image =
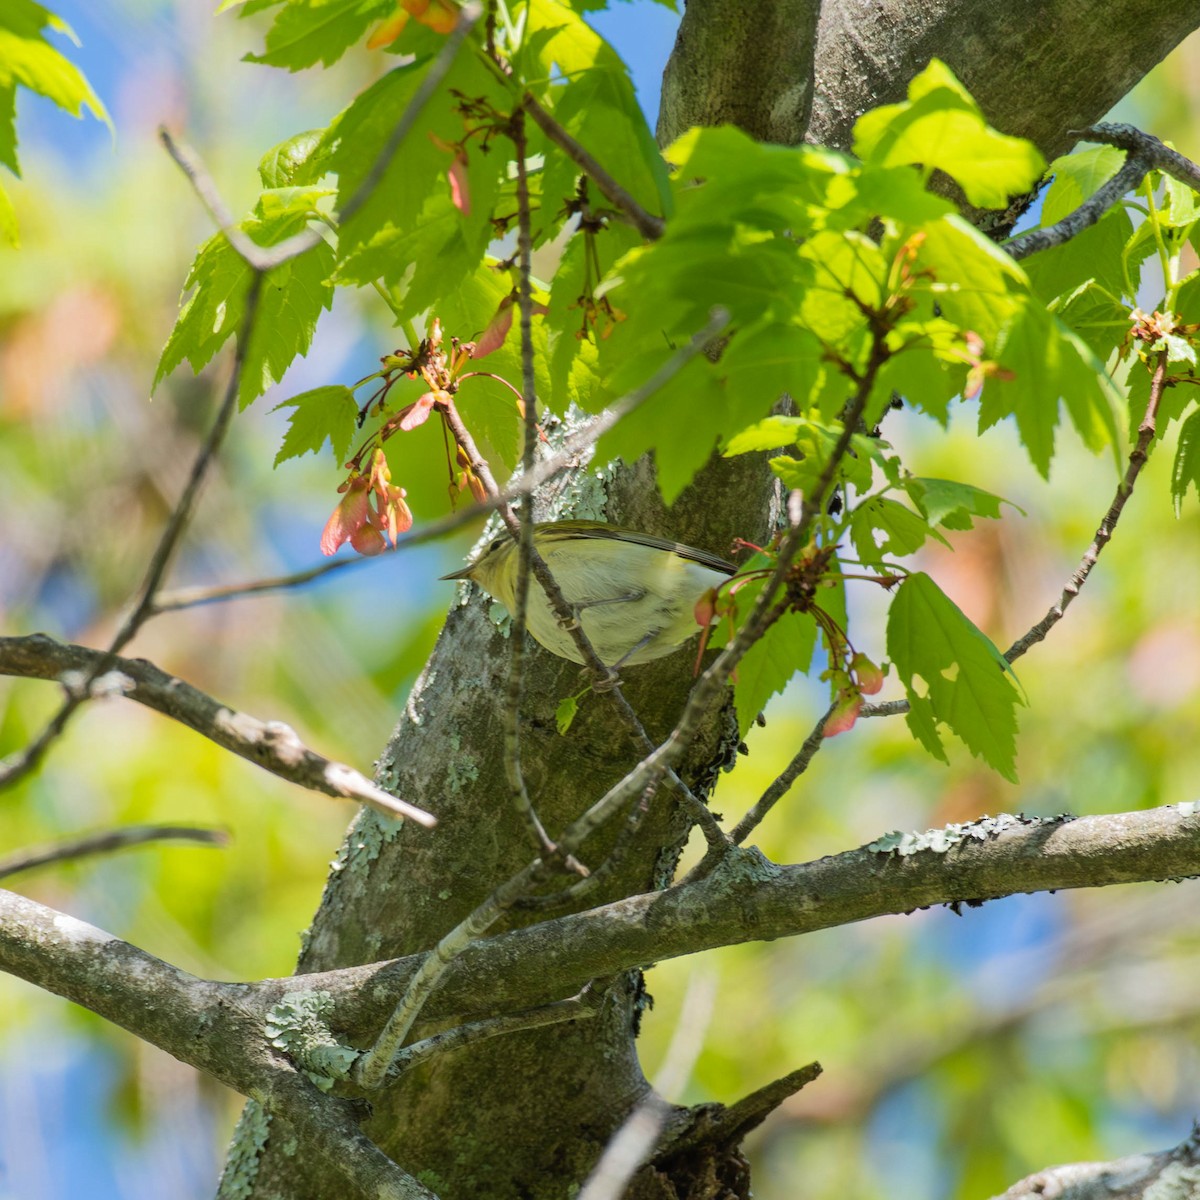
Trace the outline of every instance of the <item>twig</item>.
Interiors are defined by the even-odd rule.
[[[713,856],[728,845],[712,813],[691,792],[673,770],[687,743],[681,743],[673,752],[674,760],[656,762],[634,791],[623,791],[619,784],[567,828],[546,857],[540,857],[500,886],[431,950],[372,1047],[355,1065],[355,1078],[365,1089],[379,1088],[418,1015],[451,963],[507,911],[549,878],[552,871],[574,870],[583,875],[584,870],[573,856],[586,838],[620,810],[637,791],[654,789],[663,778],[668,776],[705,832]],[[529,564],[554,611],[568,624],[581,655],[596,677],[610,684],[607,689],[646,755],[643,764],[659,755],[612,676],[612,672],[599,658],[535,545],[528,545]],[[491,498],[494,507],[515,537],[521,537],[521,526],[508,503],[502,500],[492,472],[451,401],[443,409],[447,425]],[[831,460],[828,482],[849,442],[849,435]],[[720,696],[726,675],[712,687],[711,696]],[[744,646],[729,663],[729,671],[744,652]],[[726,318],[715,314],[712,325]],[[680,366],[687,359],[675,356]]]
[[[42,866],[98,854],[108,853],[131,847],[159,841],[184,841],[220,847],[227,845],[230,839],[227,831],[205,827],[161,825],[143,825],[126,827],[78,837],[42,847],[20,851],[0,860],[0,879]]]
[[[727,327],[730,315],[723,309],[714,309],[709,323],[686,344],[680,347],[643,385],[627,394],[567,438],[555,454],[539,461],[530,477],[523,476],[498,492],[494,501],[469,506],[397,539],[395,551],[437,539],[466,525],[493,511],[499,502],[511,503],[532,492],[561,471],[575,464],[579,455],[624,417],[638,408],[650,398]],[[187,588],[161,594],[153,604],[154,613],[174,611],[265,592],[299,586],[346,567],[358,566],[378,560],[358,557],[323,563],[294,574],[242,584]]]
[[[1126,194],[1140,185],[1145,176],[1155,165],[1148,156],[1139,152],[1129,155],[1120,170],[1076,209],[1053,225],[1028,231],[1003,244],[1001,248],[1015,260],[1021,260],[1033,254],[1065,243],[1094,224]]]
[[[356,1061],[352,1073],[354,1080],[366,1090],[374,1090],[383,1084],[403,1043],[425,1004],[452,963],[526,893],[549,878],[549,866],[538,858],[499,886],[461,922],[441,938],[433,950],[426,954],[372,1047]]]
[[[833,711],[832,704],[819,720],[789,764],[764,792],[758,801],[743,817],[731,833],[730,840],[739,846],[761,822],[774,805],[786,794],[796,780],[806,769],[824,742],[824,727]]]
[[[1137,188],[1149,171],[1157,169],[1200,192],[1200,167],[1153,136],[1125,124],[1100,124],[1078,131],[1071,131],[1083,140],[1115,146],[1127,152],[1126,160],[1119,171],[1073,212],[1051,226],[1029,231],[1004,244],[1003,249],[1018,261],[1032,254],[1064,243],[1095,223],[1128,192]]]
[[[91,684],[108,670],[115,657],[151,615],[153,598],[190,517],[206,474],[225,436],[234,413],[249,340],[257,319],[262,280],[262,273],[255,273],[248,291],[243,319],[238,334],[233,367],[222,403],[207,439],[194,460],[189,478],[159,540],[132,609],[103,655],[92,665],[78,687],[71,689],[59,710],[36,739],[17,754],[0,763],[0,790],[12,785],[35,768],[51,744],[60,736],[73,713],[91,694]]]
[[[393,819],[408,818],[428,827],[437,822],[430,814],[384,791],[352,767],[326,758],[307,748],[287,724],[277,721],[263,722],[247,714],[236,712],[188,683],[165,672],[147,660],[123,658],[81,646],[60,643],[42,634],[0,639],[0,675],[63,681],[71,695],[121,694],[186,725],[213,742],[287,780],[323,794],[363,803]],[[96,667],[104,663],[105,674],[99,677]]]
[[[653,746],[634,710],[625,697],[613,672],[600,658],[546,563],[534,545],[529,548],[530,566],[551,607],[574,641],[584,664],[603,693],[611,698],[642,752],[649,753]],[[451,432],[467,454],[472,468],[482,481],[490,496],[498,497],[490,502],[515,538],[520,538],[522,528],[510,506],[499,500],[499,492],[489,466],[451,402],[443,410]],[[711,848],[726,845],[724,834],[712,814],[674,773],[669,771],[672,786],[678,789],[696,822],[702,829]]]
[[[588,875],[551,894],[524,897],[513,906],[523,911],[545,911],[570,904],[575,905],[582,901],[611,876],[624,860],[657,790],[657,784],[645,788],[637,804],[632,807],[622,828],[607,855]]]
[[[1111,539],[1122,512],[1133,491],[1136,482],[1148,458],[1149,450],[1155,435],[1157,413],[1165,385],[1168,350],[1158,351],[1151,382],[1148,404],[1138,429],[1137,441],[1129,456],[1125,473],[1118,485],[1114,498],[1080,564],[1065,587],[1057,604],[1051,607],[1043,618],[1005,651],[1005,658],[1012,663],[1045,637],[1051,628],[1059,621],[1086,581],[1097,561],[1100,553]]]
[[[1145,464],[1155,435],[1157,413],[1166,381],[1167,350],[1159,351],[1153,373],[1148,404],[1138,429],[1138,438],[1129,456],[1125,472],[1118,485],[1113,499],[1078,567],[1065,586],[1057,603],[1051,606],[1043,618],[1009,646],[1002,656],[1010,663],[1014,662],[1045,638],[1049,632],[1063,617],[1068,607],[1078,595],[1098,560],[1099,555],[1111,539],[1117,524]],[[876,704],[864,704],[859,713],[862,718],[882,717],[905,714],[911,707],[906,699]]]
[[[533,492],[527,491],[521,501],[517,572],[510,642],[510,663],[504,714],[504,769],[512,803],[542,857],[553,855],[554,847],[531,801],[521,767],[520,714],[523,691],[525,644],[531,558],[534,547],[534,521]],[[533,364],[531,269],[532,240],[529,187],[526,159],[527,147],[523,114],[519,109],[511,118],[510,134],[513,142],[517,174],[519,297],[523,432],[522,471],[529,475],[535,464],[538,440],[536,384]]]
[[[526,93],[523,102],[524,108],[550,141],[559,147],[596,185],[601,194],[620,211],[646,240],[657,240],[665,232],[665,220],[649,213],[600,165],[598,161],[563,128],[538,102],[531,94]]]
[[[578,996],[501,1016],[465,1023],[402,1048],[397,1054],[389,1073],[392,1079],[431,1058],[497,1036],[574,1020],[587,1019],[598,1015],[600,996],[589,988]]]
[[[151,606],[154,615],[197,607],[207,604],[300,586],[335,571],[373,561],[369,558],[357,557],[322,563],[312,568],[288,575],[263,579],[244,584],[187,587],[160,593]]]
[[[1083,140],[1112,145],[1132,153],[1143,153],[1150,157],[1155,168],[1186,184],[1194,190],[1200,191],[1200,166],[1168,146],[1159,139],[1128,124],[1110,123],[1100,123],[1078,132]]]
[[[742,628],[702,674],[693,687],[680,718],[667,738],[649,753],[629,773],[569,826],[558,842],[561,849],[571,851],[642,791],[653,788],[681,759],[703,719],[722,701],[728,677],[749,648],[790,608],[788,599],[775,600],[795,555],[807,541],[815,517],[824,510],[825,499],[872,393],[876,375],[888,356],[884,332],[876,328],[870,355],[854,394],[842,415],[843,429],[812,492],[804,498],[793,527],[781,544],[777,566],[761,591]]]
[[[195,153],[173,139],[165,129],[159,129],[160,138],[171,156],[185,173],[216,224],[238,254],[257,272],[265,272],[312,249],[324,239],[317,229],[307,229],[269,247],[259,246],[239,230]],[[398,121],[384,147],[362,182],[338,213],[338,220],[343,223],[362,207],[388,170],[397,152],[427,104],[450,71],[461,45],[482,14],[482,5],[476,0],[468,0],[460,9],[457,22]]]

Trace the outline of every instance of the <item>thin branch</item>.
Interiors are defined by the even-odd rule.
[[[165,841],[183,841],[219,847],[227,845],[230,839],[227,830],[189,826],[155,825],[141,825],[120,828],[78,837],[41,847],[20,851],[0,859],[0,878],[6,878],[38,867],[116,851],[149,843]]]
[[[533,492],[527,491],[521,501],[517,572],[510,642],[510,661],[505,709],[503,763],[512,803],[541,856],[552,855],[554,847],[531,801],[521,767],[520,716],[524,676],[525,637],[528,607],[531,557],[534,549],[534,519]],[[532,336],[532,242],[530,200],[524,115],[519,109],[510,120],[517,172],[518,242],[520,345],[522,367],[523,473],[529,476],[535,465],[538,441],[537,405]]]
[[[633,708],[624,696],[615,674],[600,658],[549,568],[535,546],[528,548],[530,566],[551,607],[576,644],[581,659],[599,690],[613,702],[642,752],[649,753],[653,746]],[[468,456],[472,469],[482,481],[490,496],[499,497],[499,492],[489,466],[451,402],[444,410],[447,425]],[[696,823],[700,825],[710,846],[723,846],[726,838],[711,813],[671,770],[670,781],[678,789]],[[491,503],[516,539],[521,537],[521,526],[510,506],[496,498]],[[606,811],[602,824],[614,809]]]
[[[794,524],[780,545],[777,564],[740,630],[703,673],[692,690],[677,724],[660,746],[575,822],[575,826],[590,833],[589,823],[606,820],[610,808],[621,806],[678,762],[704,719],[721,702],[726,682],[745,653],[790,606],[788,599],[776,600],[796,553],[808,542],[814,520],[822,511],[835,477],[868,404],[878,372],[888,356],[883,332],[876,328],[868,361],[854,394],[842,415],[843,428],[812,491],[804,496]]]
[[[1012,258],[1020,260],[1032,254],[1064,243],[1095,223],[1126,194],[1140,186],[1147,173],[1155,168],[1200,192],[1200,167],[1153,136],[1125,124],[1100,124],[1075,132],[1082,140],[1111,145],[1127,151],[1127,158],[1121,169],[1073,212],[1051,226],[1029,231],[1004,244],[1003,248]]]
[[[589,988],[578,996],[501,1016],[465,1023],[402,1048],[397,1054],[389,1072],[389,1081],[435,1056],[465,1047],[496,1036],[577,1020],[589,1019],[599,1014],[600,995]]]
[[[357,566],[374,560],[369,558],[355,557],[322,563],[306,570],[287,575],[267,578],[244,584],[187,587],[161,593],[152,604],[153,615],[187,609],[252,595],[294,588],[345,568]]]
[[[1064,614],[1070,604],[1079,593],[1096,563],[1101,552],[1111,539],[1124,508],[1132,493],[1137,480],[1148,459],[1149,450],[1155,436],[1158,409],[1165,386],[1168,351],[1158,351],[1152,377],[1148,404],[1138,429],[1138,438],[1129,456],[1125,473],[1118,485],[1112,502],[1081,562],[1065,587],[1057,604],[1051,607],[1044,617],[1004,652],[1010,664],[1043,639]]]
[[[151,616],[154,596],[192,514],[201,486],[225,436],[234,413],[249,340],[257,320],[262,281],[262,273],[255,273],[247,294],[243,319],[238,334],[234,363],[221,406],[208,436],[194,460],[188,480],[153,553],[144,579],[130,612],[104,654],[92,665],[77,687],[71,689],[59,710],[36,739],[17,754],[0,763],[0,790],[12,785],[35,769],[48,749],[62,733],[75,710],[91,696],[91,685],[108,670],[115,657]]]
[[[1152,160],[1154,168],[1182,182],[1196,191],[1200,191],[1200,166],[1168,146],[1159,139],[1128,124],[1102,123],[1080,130],[1078,136],[1087,141],[1112,145],[1132,153],[1147,154]]]
[[[1053,225],[1028,231],[1001,245],[1004,251],[1017,260],[1065,243],[1096,223],[1129,192],[1137,188],[1155,164],[1146,154],[1140,152],[1129,154],[1121,169],[1076,209]]]
[[[821,1064],[812,1062],[758,1089],[732,1105],[704,1105],[699,1118],[676,1133],[660,1147],[654,1158],[655,1164],[664,1164],[703,1147],[738,1146],[749,1132],[758,1126],[781,1105],[822,1074]]]
[[[824,743],[824,727],[833,711],[832,704],[817,722],[797,753],[785,769],[768,787],[757,802],[743,817],[731,833],[730,840],[740,846],[774,806],[789,790],[799,776],[805,772],[811,761]]]
[[[524,108],[550,141],[559,147],[596,185],[601,194],[622,213],[644,238],[651,241],[660,238],[665,230],[665,220],[649,213],[600,165],[598,161],[563,128],[538,102],[531,94],[526,93],[523,102]]]
[[[1157,413],[1166,384],[1167,350],[1158,352],[1151,383],[1148,404],[1138,429],[1138,438],[1129,456],[1125,472],[1118,485],[1113,499],[1078,567],[1064,587],[1058,602],[1050,607],[1044,617],[1014,642],[1003,654],[1008,663],[1014,662],[1045,638],[1049,632],[1063,617],[1067,609],[1080,592],[1104,548],[1112,538],[1121,515],[1132,494],[1137,480],[1148,459],[1150,447],[1155,437]],[[875,704],[864,704],[858,715],[863,718],[884,717],[905,714],[911,709],[908,700],[898,700]]]
[[[362,803],[393,819],[409,818],[429,828],[437,821],[432,815],[384,791],[351,766],[325,758],[306,747],[289,725],[278,721],[265,722],[233,710],[178,677],[171,676],[147,660],[123,658],[81,646],[60,643],[42,634],[0,639],[0,675],[63,681],[70,695],[123,695],[191,728],[218,745],[291,782],[326,795]],[[97,676],[97,666],[104,664],[105,675]]]
[[[355,1078],[365,1089],[380,1087],[393,1060],[424,1006],[452,964],[505,913],[548,878],[551,871],[564,869],[585,840],[640,793],[653,790],[668,774],[676,782],[674,771],[704,718],[723,701],[726,681],[746,651],[790,607],[788,599],[774,600],[794,557],[805,544],[870,399],[878,371],[888,357],[883,323],[874,321],[871,351],[857,387],[842,415],[843,428],[810,495],[804,496],[795,524],[781,545],[777,567],[761,592],[744,626],[693,686],[682,716],[666,740],[651,750],[648,738],[643,759],[618,783],[568,826],[556,842],[553,861],[538,858],[500,885],[428,953],[370,1051],[355,1062]],[[490,494],[495,494],[494,480],[452,404],[446,406],[446,420]],[[531,547],[532,568],[557,614],[567,619],[573,614],[541,556]],[[596,664],[611,678],[610,670],[597,658],[578,621],[574,623],[573,634],[586,662]],[[715,859],[730,847],[718,825],[709,853]],[[715,826],[713,815],[678,781],[685,797]],[[498,509],[511,530],[516,518],[507,507]]]
[[[523,476],[499,491],[495,500],[462,509],[397,539],[396,551],[440,538],[494,511],[498,502],[511,503],[532,492],[565,469],[578,465],[580,455],[623,418],[646,402],[728,326],[730,316],[724,309],[714,309],[709,323],[687,343],[679,348],[645,383],[627,394],[564,440],[562,447],[554,454],[538,462],[530,476]],[[378,559],[355,557],[326,562],[294,574],[242,584],[187,588],[161,594],[153,604],[154,613],[180,610],[255,594],[299,586],[339,570],[385,559],[386,554]]]
[[[312,249],[324,239],[318,229],[309,228],[269,247],[262,247],[250,239],[238,228],[199,159],[191,149],[175,141],[166,130],[160,128],[159,136],[167,150],[186,175],[206,208],[235,251],[256,271],[264,273]],[[451,69],[460,47],[482,14],[482,5],[476,0],[469,0],[460,8],[457,22],[401,116],[371,169],[338,214],[338,221],[344,223],[359,210],[382,180],[405,139],[428,103]]]
[[[657,784],[644,790],[637,804],[632,807],[623,826],[604,860],[586,876],[553,893],[524,897],[513,906],[523,911],[546,911],[571,905],[576,906],[612,876],[624,860],[656,793]]]
[[[550,867],[539,858],[499,886],[461,922],[442,937],[432,951],[425,955],[371,1048],[356,1061],[352,1073],[353,1079],[366,1090],[375,1090],[384,1083],[396,1058],[425,1004],[437,988],[450,966],[524,895],[549,877]]]

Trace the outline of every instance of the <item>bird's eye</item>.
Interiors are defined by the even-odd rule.
[[[504,537],[498,537],[491,543],[488,549],[489,554],[498,551],[506,543],[508,539]]]

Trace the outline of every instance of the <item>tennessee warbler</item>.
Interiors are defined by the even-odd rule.
[[[605,666],[620,666],[648,662],[670,653],[700,631],[693,610],[701,595],[735,573],[736,566],[705,551],[658,537],[594,521],[569,520],[536,525],[533,541]],[[441,578],[473,581],[512,612],[515,607],[519,546],[507,533],[495,539],[473,563]],[[533,638],[552,653],[577,663],[584,662],[569,631],[564,629],[536,579],[530,582],[526,625]]]

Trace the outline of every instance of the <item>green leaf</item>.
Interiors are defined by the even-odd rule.
[[[794,434],[793,441],[799,451],[798,456],[779,456],[770,460],[768,465],[789,489],[797,489],[808,495],[814,493],[825,474],[841,434],[839,429],[811,421]],[[882,460],[883,443],[863,435],[854,434],[847,451],[832,474],[831,487],[841,483],[851,484],[860,494],[871,486],[873,462]]]
[[[947,546],[947,540],[930,527],[932,523],[899,502],[883,497],[872,497],[855,506],[850,516],[849,531],[858,556],[863,565],[882,566],[886,558],[907,556],[919,549],[930,535]],[[882,540],[876,538],[876,532],[883,534]]]
[[[648,450],[654,450],[659,486],[666,502],[671,504],[713,452],[724,429],[745,425],[746,415],[729,413],[729,397],[712,364],[701,356],[691,359],[647,402],[628,415],[597,442],[597,458],[602,461],[617,456],[631,463]],[[661,365],[667,355],[640,355],[628,363],[610,385],[617,392],[625,392],[651,376]],[[768,408],[771,402],[763,397],[761,408]]]
[[[322,241],[316,247],[270,271],[263,282],[255,331],[245,352],[238,403],[243,407],[279,380],[296,356],[307,353],[320,312],[332,306],[333,286],[328,282],[333,266],[333,253]],[[253,272],[220,232],[208,240],[199,251],[183,288],[188,295],[161,356],[152,390],[185,359],[198,373],[229,338],[240,333]],[[267,247],[305,229],[326,192],[316,188],[290,188],[263,192],[253,214],[239,225],[255,243]]]
[[[880,393],[888,396],[897,395],[913,407],[929,415],[945,428],[949,423],[949,402],[963,393],[966,383],[968,365],[962,362],[951,362],[918,346],[893,355],[883,366],[877,377],[877,385]]]
[[[557,732],[562,736],[566,735],[573,722],[578,710],[578,701],[576,697],[572,696],[562,700],[556,708],[555,717]]]
[[[996,519],[1000,517],[1000,504],[1007,502],[994,494],[967,484],[935,478],[910,477],[903,482],[906,492],[930,525],[940,525],[953,530],[967,530],[973,528],[973,517]]]
[[[1176,513],[1179,517],[1189,487],[1194,489],[1200,498],[1200,410],[1195,410],[1182,424],[1172,470],[1171,493]]]
[[[4,188],[0,186],[0,242],[5,243],[15,248],[19,245],[19,235],[15,212],[10,198]]]
[[[8,167],[15,175],[20,176],[19,164],[16,150],[17,142],[15,119],[15,101],[16,91],[15,84],[0,78],[0,163]]]
[[[798,438],[806,436],[814,423],[809,418],[779,415],[773,415],[746,428],[729,439],[723,450],[723,454],[728,457],[751,452],[771,451],[795,444]]]
[[[736,331],[726,347],[719,364],[731,389],[735,389],[747,398],[747,411],[771,405],[782,396],[788,396],[801,408],[807,408],[814,393],[824,381],[827,371],[822,359],[824,348],[811,332],[801,327],[780,322],[765,322],[757,326]],[[764,449],[776,448],[785,443],[776,443]],[[757,398],[757,405],[749,398]]]
[[[263,187],[269,189],[316,184],[329,169],[327,153],[323,153],[325,130],[309,130],[295,135],[271,148],[259,162],[258,171]]]
[[[667,148],[664,155],[674,168],[672,175],[675,209],[670,228],[677,235],[700,228],[726,228],[738,224],[803,236],[820,227],[853,228],[865,223],[875,213],[859,200],[856,184],[859,165],[835,151],[809,146],[785,147],[759,143],[729,124],[721,127],[692,129]]]
[[[111,128],[111,121],[104,106],[78,68],[46,40],[43,30],[52,28],[78,42],[69,26],[33,0],[5,0],[0,9],[0,86],[20,85],[46,97],[73,116],[81,117],[85,108]],[[9,141],[8,135],[0,133],[0,146]]]
[[[352,390],[343,385],[330,385],[304,392],[276,406],[273,412],[283,408],[294,408],[287,432],[274,462],[275,467],[288,459],[319,451],[326,441],[330,442],[334,457],[340,463],[346,458],[357,424],[358,408]]]
[[[979,429],[985,430],[1004,417],[1014,415],[1021,438],[1033,464],[1045,478],[1053,455],[1059,398],[1064,401],[1071,419],[1087,447],[1093,450],[1118,446],[1115,411],[1119,398],[1102,366],[1084,343],[1032,298],[1024,300],[990,352],[1012,378],[988,378],[982,393],[979,414]]]
[[[283,68],[293,72],[320,63],[328,67],[362,39],[372,24],[396,10],[395,0],[290,0],[277,14],[265,38],[265,51],[260,55],[246,54],[246,60]]]
[[[908,87],[909,101],[877,108],[859,118],[854,131],[854,151],[868,163],[886,166],[917,164],[942,170],[957,180],[971,205],[992,208],[1003,208],[1011,197],[1031,190],[1044,171],[1045,161],[1032,142],[1002,134],[988,126],[976,104],[945,64],[935,59]]]
[[[1088,199],[1124,165],[1126,152],[1111,146],[1098,146],[1055,158],[1046,171],[1054,177],[1044,195],[1039,223],[1044,227],[1054,224],[1072,212]]]
[[[1022,301],[1029,288],[1028,278],[1020,265],[993,242],[955,213],[922,227],[923,237],[918,265],[932,272],[935,281],[932,287],[943,316],[961,329],[976,332],[989,348]]]
[[[889,611],[887,634],[888,653],[905,688],[910,705],[908,724],[915,737],[936,757],[947,762],[938,727],[944,723],[972,752],[1010,780],[1015,781],[1016,706],[1025,702],[1013,680],[1009,666],[995,646],[924,573],[914,573],[899,585]]]
[[[596,64],[572,76],[566,86],[553,89],[547,103],[553,118],[579,142],[598,155],[606,168],[642,207],[656,215],[670,214],[672,204],[666,164],[639,105],[625,65],[605,43],[597,49]],[[579,167],[555,146],[547,147],[543,178],[543,192],[548,207],[544,218],[550,218],[575,196]]]
[[[449,172],[455,157],[451,148],[466,137],[467,125],[459,108],[461,95],[504,112],[512,99],[473,53],[460,53],[443,83],[423,109],[402,146],[360,206],[340,225],[338,242],[339,276],[346,281],[368,282],[378,278],[399,285],[416,262],[419,272],[412,298],[402,297],[402,316],[413,316],[436,294],[447,295],[482,261],[492,234],[492,206],[507,164],[497,138],[486,154],[476,138],[466,147],[468,213],[452,205]],[[321,152],[329,152],[329,168],[338,175],[338,209],[344,209],[371,174],[391,138],[396,125],[429,70],[429,60],[393,69],[365,91],[329,126]]]
[[[805,672],[810,668],[817,639],[817,623],[810,613],[790,611],[778,619],[758,641],[751,646],[736,668],[734,683],[734,696],[740,732],[744,736],[772,696],[782,691],[794,676]],[[724,620],[714,627],[710,645],[720,647],[727,645],[756,603],[766,581],[766,577],[755,577],[739,585],[729,594],[737,606],[733,626]],[[757,554],[741,567],[742,571],[769,571],[773,564],[764,556]]]
[[[734,692],[740,734],[744,736],[772,696],[783,691],[792,678],[808,670],[816,642],[817,629],[815,621],[809,613],[789,612],[775,622],[762,638],[752,646],[738,664]]]
[[[813,281],[805,290],[800,310],[803,323],[827,344],[837,344],[845,341],[852,333],[866,330],[863,307],[874,309],[880,305],[888,272],[887,264],[878,246],[867,236],[856,231],[835,232],[825,231],[810,237],[800,249],[801,257],[813,264]]]
[[[1091,281],[1108,293],[1107,304],[1126,315],[1132,302],[1131,287],[1135,293],[1138,279],[1127,279],[1122,262],[1122,252],[1133,233],[1132,220],[1122,207],[1110,211],[1095,224],[1063,244],[1032,255],[1022,263],[1036,292],[1047,303],[1077,290]],[[1122,304],[1123,295],[1130,302]]]
[[[1160,216],[1167,225],[1174,227],[1188,226],[1200,218],[1200,210],[1197,205],[1197,193],[1186,184],[1170,176],[1164,176],[1165,197],[1165,206],[1160,211]]]

